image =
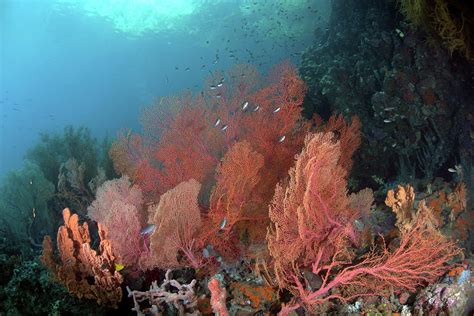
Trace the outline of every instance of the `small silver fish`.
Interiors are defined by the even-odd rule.
[[[222,87],[223,85],[223,83],[221,82],[217,84],[217,87]]]
[[[453,168],[448,168],[448,171],[452,173],[457,173],[457,170]]]
[[[282,136],[278,139],[278,142],[281,143],[285,140],[286,136],[284,135]]]
[[[393,121],[389,119],[384,119],[383,122],[386,123],[390,123]]]
[[[222,126],[221,131],[225,131],[228,127],[229,126],[225,124],[224,126],[223,124],[223,128]]]
[[[397,29],[399,28],[395,29],[396,33],[400,36],[398,37],[404,38],[405,34],[399,29]]]
[[[211,90],[215,90],[217,87],[213,85],[211,85],[210,88]]]
[[[30,183],[31,186],[33,183],[33,181],[31,179],[29,183]]]
[[[218,98],[221,98],[221,94],[218,94],[217,93],[216,98],[220,99]]]
[[[220,224],[219,228],[221,229],[219,230],[223,230],[225,227],[227,223],[227,219],[228,218],[224,217]]]
[[[258,104],[252,111],[255,112],[257,112],[259,109],[260,108]]]
[[[245,101],[242,106],[242,109],[244,112],[247,108],[249,104],[249,102],[247,101]]]
[[[360,232],[361,231],[363,231],[364,226],[365,226],[363,222],[357,219],[354,220],[354,225],[356,229]]]
[[[391,111],[395,109],[395,107],[388,107],[383,109],[385,110],[383,111]]]
[[[140,235],[148,235],[153,233],[156,227],[154,224],[148,224],[146,227],[141,230]]]
[[[281,107],[276,108],[274,111],[273,109],[273,113],[278,113],[281,109]]]
[[[214,125],[214,127],[216,127],[220,124],[221,120],[219,117],[215,122]]]

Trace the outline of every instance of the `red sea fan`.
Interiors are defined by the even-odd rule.
[[[391,294],[387,289],[392,288],[398,292],[404,290],[414,292],[418,287],[427,285],[432,283],[449,270],[448,262],[462,253],[461,249],[439,232],[433,222],[432,210],[426,207],[422,200],[418,207],[417,213],[409,229],[401,231],[399,245],[392,250],[387,249],[384,244],[381,251],[374,250],[365,255],[359,263],[353,264],[339,258],[340,252],[346,251],[339,246],[334,254],[330,263],[324,266],[319,260],[320,256],[316,257],[312,267],[312,273],[321,275],[322,283],[318,290],[311,291],[307,289],[294,272],[292,276],[295,282],[298,296],[302,302],[291,307],[286,306],[285,313],[302,305],[309,310],[328,301],[336,299],[346,303],[358,297],[365,296],[387,296]]]
[[[204,232],[203,239],[211,243],[218,252],[226,259],[233,259],[239,256],[238,240],[236,240],[236,236],[240,230],[246,229],[252,232],[259,230],[263,233],[266,229],[266,223],[267,215],[261,211],[266,209],[261,205],[262,201],[258,194],[257,186],[261,181],[260,171],[264,164],[263,156],[252,150],[251,145],[247,142],[238,142],[226,153],[221,164],[218,168],[216,178],[217,182],[210,198],[210,209],[208,213],[209,223],[208,231]]]
[[[117,139],[113,142],[109,151],[109,155],[113,161],[115,171],[119,174],[127,176],[134,180],[139,166],[146,158],[141,138],[139,135],[133,134],[130,130],[128,131],[119,133]]]
[[[241,221],[248,220],[255,220],[257,215],[254,209],[256,202],[255,189],[260,180],[260,171],[264,163],[262,155],[252,150],[251,145],[247,142],[238,142],[225,155],[221,164],[217,170],[217,182],[210,199],[211,205],[208,216],[212,218],[216,228],[219,229],[219,225],[224,217],[227,223],[222,229],[224,231],[230,231],[235,224]]]
[[[194,98],[168,98],[167,106],[173,106],[168,102],[177,101],[176,107],[181,108],[174,115],[170,115],[163,119],[165,123],[155,123],[161,127],[153,129],[149,120],[146,121],[147,159],[138,165],[135,179],[148,199],[157,202],[160,195],[184,181],[192,179],[202,182],[211,177],[225,148],[223,134],[216,129],[210,119],[210,110],[206,108],[202,97],[198,96]],[[161,108],[154,106],[146,112],[151,116],[154,111],[163,112]],[[186,107],[178,103],[185,101]],[[152,135],[154,131],[157,135]]]
[[[348,249],[350,239],[355,240],[355,231],[351,223],[360,216],[359,211],[351,208],[346,189],[346,179],[347,171],[337,164],[340,156],[340,150],[339,143],[334,141],[334,133],[318,133],[313,135],[308,135],[302,153],[297,156],[296,165],[290,171],[290,180],[286,186],[278,185],[269,212],[270,218],[273,224],[268,234],[268,247],[275,263],[275,269],[279,285],[284,288],[293,283],[289,276],[295,264],[308,267],[317,256],[324,263],[328,263],[342,241]],[[347,251],[347,258],[352,255]]]
[[[414,291],[417,287],[431,283],[447,271],[447,262],[460,253],[460,249],[437,230],[431,209],[427,208],[423,201],[419,203],[417,211],[410,212],[414,215],[406,220],[410,222],[401,229],[399,244],[387,246],[383,240],[381,247],[373,249],[362,257],[357,258],[355,253],[351,250],[357,240],[357,235],[353,225],[355,220],[365,215],[372,202],[371,191],[365,191],[355,196],[348,197],[345,178],[347,173],[344,164],[339,165],[341,155],[340,142],[335,141],[334,133],[316,133],[307,137],[303,151],[297,158],[295,167],[290,170],[290,179],[288,184],[282,184],[277,187],[270,209],[270,217],[272,224],[267,236],[269,250],[273,260],[273,265],[279,286],[291,291],[295,297],[292,305],[283,307],[282,315],[301,306],[312,311],[323,303],[336,299],[346,302],[358,297],[373,295],[388,295],[386,289],[393,286],[396,291],[403,290]],[[309,283],[307,274],[321,282],[315,286]]]
[[[229,70],[226,74],[217,72],[208,79],[205,89],[201,94],[194,96],[187,94],[180,97],[170,97],[162,99],[159,103],[143,111],[142,120],[144,131],[144,137],[127,135],[122,137],[114,144],[111,153],[117,171],[127,174],[139,185],[148,200],[157,202],[160,195],[182,182],[192,178],[206,185],[211,182],[214,171],[223,155],[234,143],[244,140],[248,141],[256,151],[263,155],[265,160],[265,177],[269,180],[258,189],[270,201],[274,186],[286,173],[292,162],[294,154],[300,149],[307,129],[305,124],[300,124],[301,106],[305,91],[305,84],[297,75],[296,68],[287,62],[274,68],[268,78],[263,79],[255,68],[249,65],[239,65]]]
[[[202,183],[206,177],[212,175],[218,162],[223,150],[222,136],[217,129],[213,128],[213,124],[208,119],[209,111],[202,106],[186,107],[178,113],[176,117],[172,119],[168,129],[164,131],[153,154],[153,158],[160,166],[160,178],[158,179],[161,183],[163,188],[169,189],[184,181],[188,180],[192,178]]]
[[[345,122],[343,115],[332,115],[329,119],[327,123],[320,127],[319,130],[326,132],[330,132],[334,133],[334,138],[340,142],[340,146],[341,154],[338,163],[342,167],[350,173],[352,166],[352,157],[354,153],[360,145],[361,141],[360,130],[361,124],[359,118],[356,116],[352,117],[351,123]]]

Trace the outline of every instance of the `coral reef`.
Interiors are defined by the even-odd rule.
[[[472,193],[474,189],[474,119],[472,113],[472,64],[436,44],[438,39],[431,35],[429,44],[423,39],[427,34],[416,25],[430,24],[452,51],[460,51],[469,56],[470,51],[451,38],[468,34],[459,30],[459,7],[437,0],[430,9],[424,0],[396,1],[334,0],[328,31],[303,53],[299,71],[287,61],[276,65],[264,76],[253,66],[243,64],[209,74],[200,93],[164,97],[141,112],[142,133],[123,130],[114,142],[99,145],[86,129],[66,128],[64,136],[45,135],[28,155],[32,161],[21,172],[13,173],[2,188],[1,211],[13,215],[0,226],[0,299],[0,314],[116,314],[125,311],[139,315],[360,314],[469,314],[473,289],[472,266]],[[31,244],[57,229],[56,239],[44,237],[41,265]],[[57,211],[69,205],[76,213],[64,208],[62,224],[56,223]],[[18,231],[8,227],[21,217]],[[112,163],[120,178],[108,180],[115,176],[110,169]],[[414,24],[403,21],[399,8]],[[111,159],[101,157],[107,150]]]
[[[371,1],[333,1],[331,20],[326,37],[316,39],[316,43],[303,54],[300,72],[308,87],[305,103],[305,115],[310,116],[315,112],[325,117],[334,112],[349,116],[357,114],[361,122],[362,144],[356,158],[359,162],[353,172],[354,177],[358,179],[359,187],[380,185],[383,178],[385,182],[397,181],[413,183],[418,178],[426,185],[436,176],[446,176],[446,170],[458,163],[465,152],[470,152],[474,145],[472,124],[467,121],[473,111],[472,103],[473,93],[471,82],[472,65],[438,47],[426,43],[424,33],[411,27],[401,20],[394,2],[384,1],[375,4]],[[467,153],[463,167],[466,181],[470,181],[472,158]],[[425,1],[405,1],[413,4]],[[387,164],[383,161],[392,161],[396,163]],[[468,184],[468,190],[472,191],[472,185]]]
[[[96,198],[88,209],[88,217],[98,221],[99,252],[92,249],[88,223],[79,224],[79,217],[64,210],[64,224],[58,231],[59,265],[55,261],[51,239],[45,237],[43,261],[71,293],[115,308],[122,300],[121,286],[123,279],[137,290],[128,290],[137,314],[170,312],[199,314],[211,310],[220,315],[273,311],[283,315],[299,310],[315,313],[372,310],[387,312],[410,311],[406,304],[419,290],[435,282],[450,270],[463,251],[451,238],[450,227],[465,217],[467,189],[461,182],[446,191],[433,185],[424,200],[416,197],[415,188],[407,185],[386,191],[390,186],[382,186],[376,196],[386,193],[385,204],[391,208],[393,222],[377,201],[371,188],[354,191],[349,177],[359,147],[364,124],[356,117],[346,121],[343,115],[333,115],[326,121],[315,114],[311,121],[299,118],[304,87],[291,66],[284,64],[275,68],[268,78],[268,84],[257,88],[244,85],[239,79],[243,74],[258,82],[253,68],[240,66],[228,72],[229,86],[223,84],[223,74],[215,74],[208,79],[208,94],[186,98],[186,106],[169,112],[156,127],[149,119],[143,135],[122,135],[113,145],[110,153],[122,178],[104,182],[96,191]],[[162,285],[158,287],[159,273],[164,269],[173,269],[186,275],[179,280],[168,270]],[[164,109],[152,107],[150,113]],[[225,88],[216,92],[218,84]],[[177,102],[171,98],[162,102]]]
[[[80,314],[97,315],[106,313],[107,310],[95,304],[91,304],[88,302],[82,302],[78,299],[70,295],[64,287],[51,279],[48,271],[44,265],[36,258],[33,260],[23,260],[19,257],[7,257],[3,255],[0,258],[0,271],[2,271],[0,291],[0,313],[7,315],[49,315]]]
[[[422,290],[418,295],[417,294],[415,308],[414,306],[415,313],[422,314],[437,314],[446,313],[449,315],[467,315],[472,309],[472,300],[474,297],[474,287],[471,280],[472,276],[472,265],[466,264],[458,269],[453,269],[443,281],[444,282],[432,285]]]

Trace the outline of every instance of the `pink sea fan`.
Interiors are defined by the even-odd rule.
[[[119,262],[128,266],[136,264],[141,252],[141,248],[143,244],[141,240],[140,231],[145,222],[145,213],[142,208],[143,204],[143,198],[140,189],[136,186],[132,186],[128,177],[125,176],[121,178],[105,182],[97,191],[97,198],[88,209],[89,217],[107,227],[111,239],[113,244],[114,253],[117,255]]]
[[[193,179],[181,183],[161,196],[160,201],[153,213],[152,222],[156,227],[150,238],[150,251],[146,256],[142,256],[140,263],[144,268],[174,268],[186,266],[190,266],[197,268],[201,266],[203,262],[196,240],[195,236],[201,227],[201,218],[200,209],[198,203],[198,195],[201,188],[201,184]],[[183,258],[179,255],[182,254]]]
[[[107,219],[110,215],[113,203],[119,201],[125,204],[134,205],[137,209],[141,209],[143,204],[143,198],[141,190],[136,185],[132,186],[129,177],[127,176],[120,177],[122,178],[107,181],[97,190],[96,199],[88,208],[88,214],[90,218],[98,222],[102,222]]]

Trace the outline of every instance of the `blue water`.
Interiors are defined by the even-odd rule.
[[[134,4],[147,3],[143,1],[116,1],[109,11],[118,12],[119,20],[104,13],[106,9],[95,11],[84,4],[94,1],[38,1],[2,0],[0,4],[0,178],[9,170],[20,167],[26,150],[36,143],[40,132],[61,132],[65,125],[87,126],[98,139],[108,135],[113,138],[120,128],[139,129],[139,108],[150,105],[157,98],[189,89],[198,92],[210,70],[225,69],[234,64],[248,62],[256,65],[263,71],[285,58],[298,64],[300,52],[316,41],[314,31],[319,24],[322,29],[327,22],[329,1],[295,1],[290,6],[288,1],[172,1],[169,3],[182,3],[195,9],[183,18],[160,20],[151,13],[125,27],[127,13],[132,11]],[[155,21],[155,27],[139,28],[138,22]],[[96,1],[104,6],[110,1]],[[120,10],[120,4],[129,9]],[[158,4],[161,0],[147,2]]]

